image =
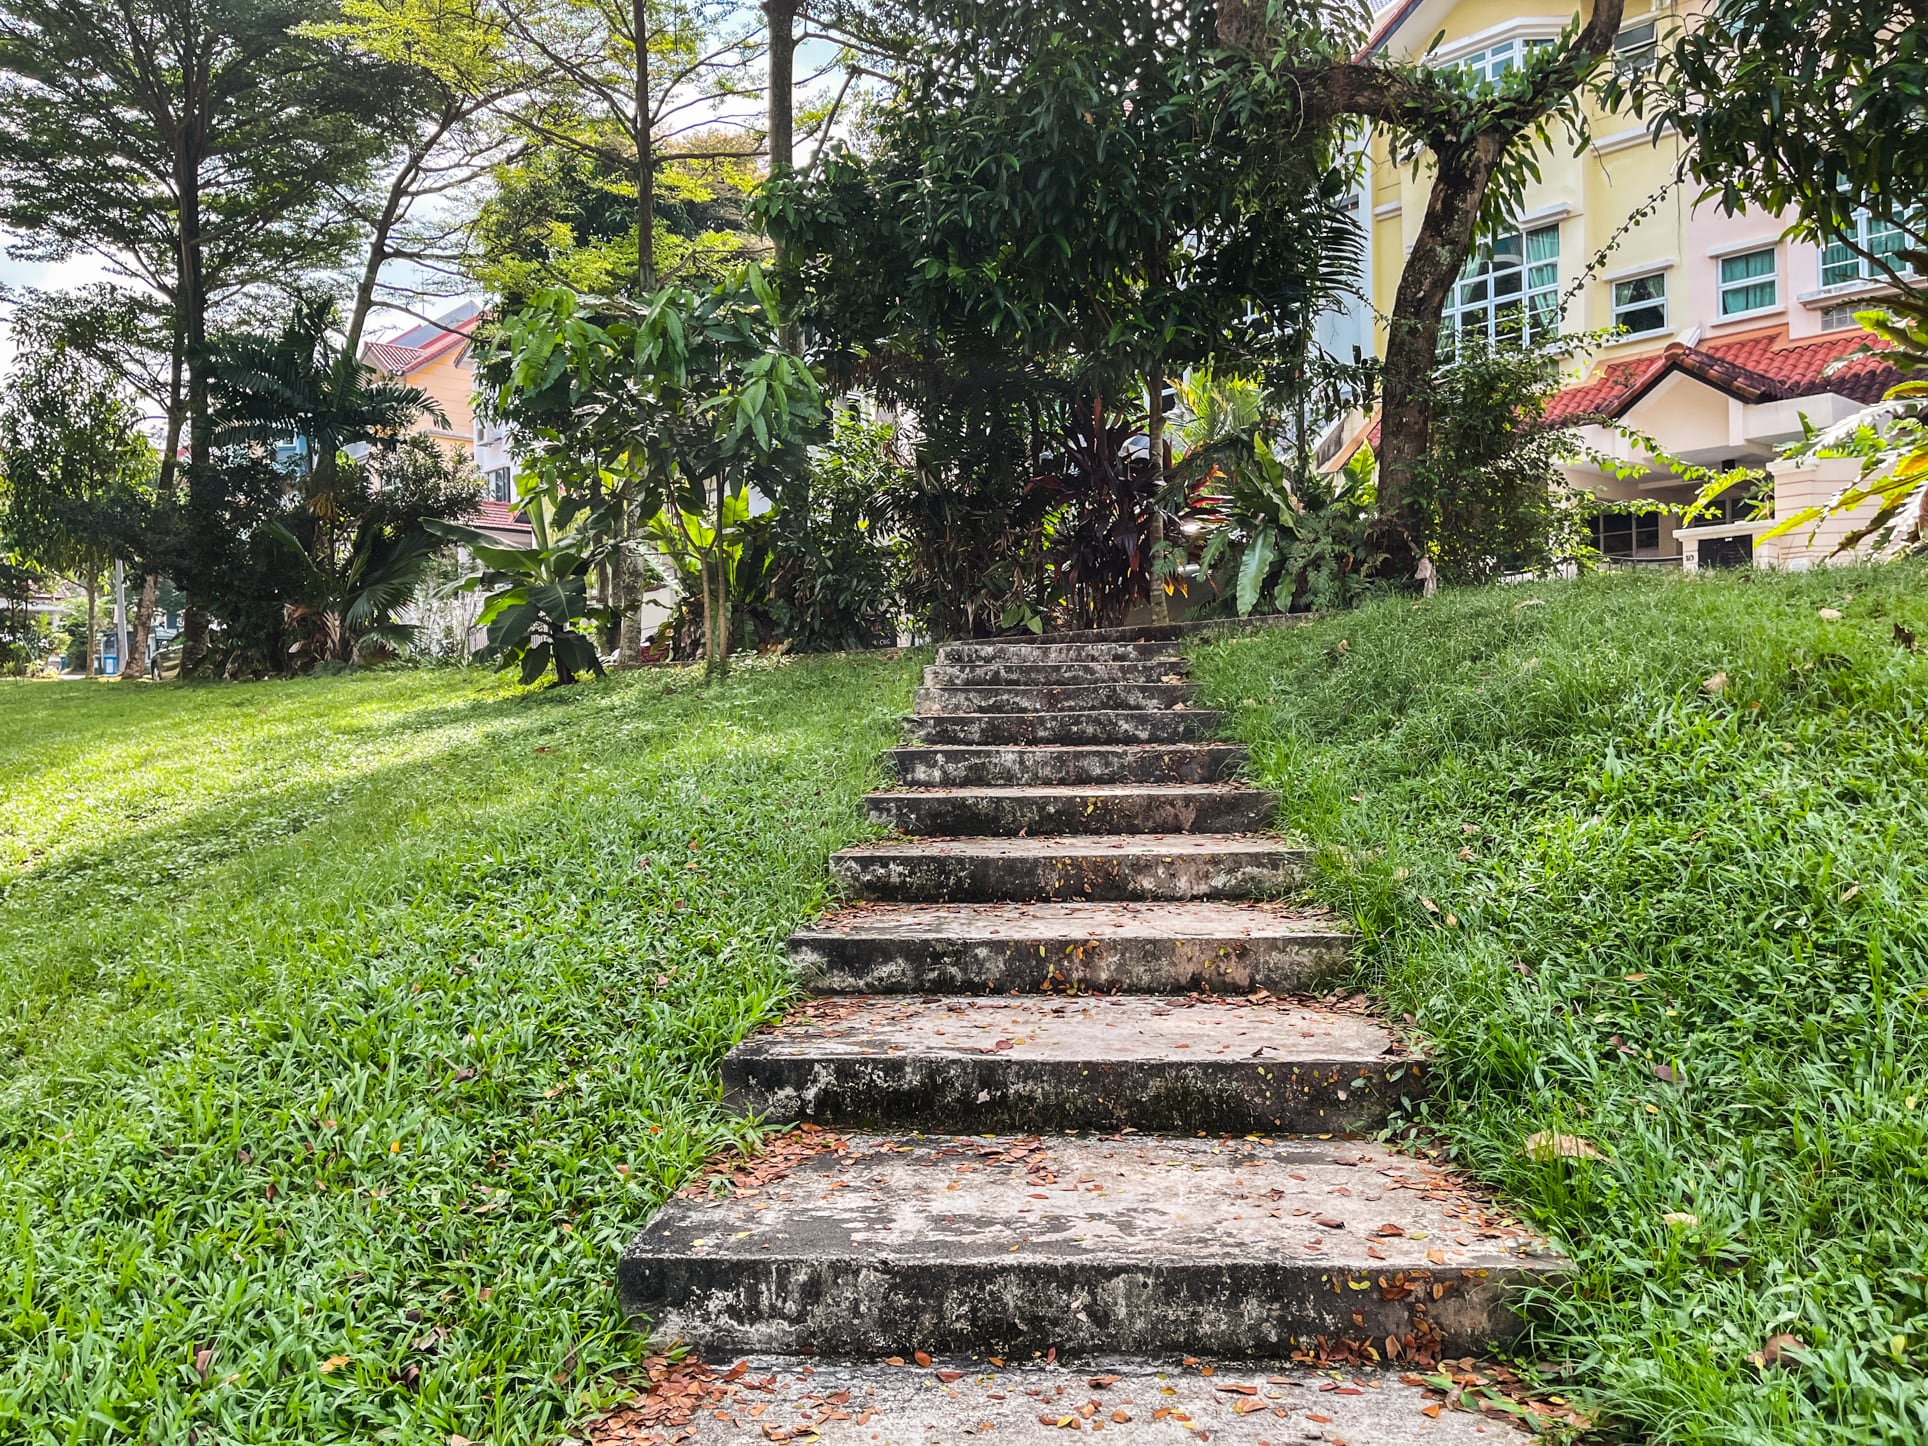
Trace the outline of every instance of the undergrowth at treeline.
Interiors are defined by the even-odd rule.
[[[198,688],[0,684],[0,1441],[39,1443],[550,1441],[610,1396],[643,1344],[619,1316],[609,1278],[622,1243],[705,1155],[747,1138],[718,1102],[717,1060],[792,989],[780,940],[826,897],[826,854],[862,831],[860,804],[914,683],[916,658],[853,658],[756,667],[713,689],[661,672],[533,694],[474,673],[431,672]]]
[[[1898,566],[1793,576],[1609,577],[1387,602],[1305,628],[1195,649],[1200,679],[1253,751],[1256,774],[1282,794],[1286,821],[1318,843],[1318,892],[1359,922],[1361,979],[1414,1021],[1443,1066],[1420,1120],[1575,1257],[1578,1289],[1549,1299],[1534,1351],[1578,1364],[1579,1394],[1627,1439],[1665,1443],[1928,1441],[1928,658],[1906,648],[1909,633],[1928,645],[1928,572]],[[1522,1146],[1542,1130],[1593,1144],[1599,1158],[1532,1158]],[[1800,1338],[1791,1370],[1748,1360],[1777,1332]]]

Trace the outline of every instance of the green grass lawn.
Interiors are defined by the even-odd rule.
[[[1928,1441],[1928,658],[1903,648],[1895,625],[1928,642],[1928,572],[1899,566],[1798,576],[1611,577],[1384,603],[1305,628],[1197,648],[1199,676],[1253,749],[1257,774],[1283,793],[1287,821],[1320,844],[1319,890],[1361,927],[1360,977],[1415,1021],[1440,1058],[1439,1093],[1420,1121],[1574,1254],[1578,1291],[1555,1302],[1535,1349],[1578,1364],[1580,1395],[1631,1440],[1673,1443]],[[1536,1161],[1522,1151],[1536,1131],[1573,1135],[1598,1147],[1599,1159]],[[1761,1370],[1747,1359],[1779,1331],[1806,1343],[1798,1368]]]
[[[825,855],[861,832],[859,802],[908,702],[918,659],[852,658],[754,667],[715,689],[659,672],[573,689],[523,693],[486,674],[433,671],[206,688],[0,683],[0,1440],[15,1442],[545,1441],[610,1395],[612,1374],[642,1355],[609,1287],[616,1252],[671,1187],[741,1131],[718,1106],[716,1063],[738,1036],[773,1013],[791,986],[780,941],[826,898]]]

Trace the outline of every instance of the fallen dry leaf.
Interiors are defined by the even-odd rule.
[[[1701,689],[1712,696],[1718,696],[1723,693],[1729,681],[1728,676],[1724,671],[1717,671],[1703,680]]]
[[[1547,1161],[1557,1158],[1586,1159],[1599,1158],[1599,1150],[1590,1142],[1575,1135],[1541,1131],[1528,1137],[1523,1146],[1523,1153],[1536,1160]]]
[[[1805,1344],[1797,1336],[1787,1333],[1777,1333],[1767,1340],[1760,1351],[1751,1354],[1748,1359],[1758,1367],[1767,1368],[1794,1369],[1800,1365],[1800,1361],[1788,1353],[1806,1350]]]
[[[1681,1212],[1666,1212],[1661,1217],[1664,1223],[1677,1228],[1692,1228],[1697,1227],[1699,1223],[1697,1217],[1691,1213]]]

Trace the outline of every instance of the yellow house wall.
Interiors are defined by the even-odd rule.
[[[1604,344],[1596,358],[1615,359],[1660,349],[1692,317],[1709,311],[1708,301],[1690,294],[1691,259],[1688,199],[1680,187],[1667,188],[1679,158],[1679,140],[1670,134],[1654,144],[1639,118],[1590,109],[1593,145],[1579,157],[1556,129],[1553,145],[1539,153],[1540,177],[1525,188],[1520,213],[1527,217],[1564,206],[1567,213],[1559,218],[1561,285],[1566,292],[1594,257],[1611,245],[1611,251],[1576,295],[1569,296],[1565,318],[1568,331],[1602,331],[1612,324],[1610,275],[1668,262],[1669,329],[1661,334]],[[1375,135],[1369,148],[1373,218],[1373,273],[1370,279],[1378,346],[1384,348],[1384,317],[1390,314],[1404,261],[1418,231],[1430,183],[1430,167],[1393,166],[1383,135]],[[1450,52],[1455,43],[1518,20],[1545,19],[1543,34],[1572,16],[1556,4],[1528,9],[1507,0],[1465,0],[1438,18],[1437,12],[1416,15],[1395,35],[1392,53],[1409,56],[1443,31],[1441,50]],[[1633,214],[1666,190],[1654,213],[1616,238]],[[1627,19],[1636,24],[1648,10],[1635,0]],[[1585,370],[1594,358],[1580,358],[1575,370]]]
[[[408,375],[404,380],[433,396],[447,416],[448,425],[445,429],[427,421],[421,428],[452,452],[473,459],[474,429],[472,403],[474,380],[468,345],[464,344]]]

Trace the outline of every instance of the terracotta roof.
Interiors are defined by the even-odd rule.
[[[1777,401],[1832,392],[1860,402],[1874,402],[1901,377],[1896,367],[1877,356],[1859,357],[1830,372],[1830,365],[1859,350],[1882,351],[1888,344],[1857,330],[1797,342],[1789,340],[1785,328],[1692,346],[1675,342],[1658,354],[1608,363],[1582,383],[1556,394],[1549,403],[1546,420],[1555,423],[1582,423],[1591,418],[1615,419],[1621,416],[1664,379],[1678,370],[1745,402]]]
[[[453,324],[422,347],[403,346],[387,342],[367,342],[362,347],[362,359],[380,371],[394,377],[405,376],[443,355],[465,344],[480,318],[472,316]]]
[[[485,498],[480,505],[480,511],[471,518],[471,524],[480,529],[492,532],[514,534],[523,539],[533,535],[527,523],[520,518],[512,504]]]

